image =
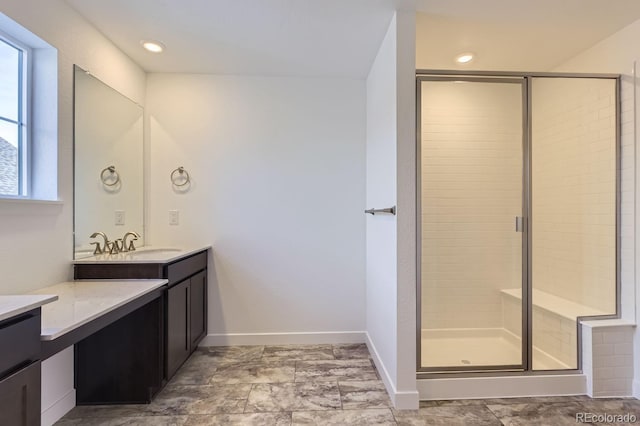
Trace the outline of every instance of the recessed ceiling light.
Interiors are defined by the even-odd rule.
[[[143,48],[150,52],[155,53],[162,53],[165,47],[161,42],[150,40],[142,40],[140,44],[144,47]]]
[[[471,62],[474,58],[474,54],[472,53],[463,53],[457,56],[456,55],[455,61],[460,64],[465,64]]]

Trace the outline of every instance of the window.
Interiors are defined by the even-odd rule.
[[[24,197],[28,196],[28,134],[27,129],[28,109],[27,101],[28,69],[27,65],[28,55],[28,49],[0,35],[0,197]]]

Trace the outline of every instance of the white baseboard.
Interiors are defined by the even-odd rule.
[[[396,388],[394,383],[388,372],[388,371],[368,333],[366,333],[366,343],[371,356],[374,362],[392,402],[396,409],[417,409],[419,405],[419,395],[417,391],[405,391],[399,392]]]
[[[204,347],[213,346],[248,345],[276,345],[299,344],[328,344],[351,343],[365,343],[367,334],[363,331],[348,331],[346,332],[300,332],[278,333],[240,333],[218,334],[210,334],[205,337],[199,345]]]
[[[567,374],[563,375],[508,376],[498,377],[484,377],[425,379],[418,380],[417,384],[420,400],[479,399],[542,396],[561,396],[586,395],[586,376],[582,374]]]
[[[72,389],[60,399],[41,413],[41,426],[50,426],[54,424],[64,416],[68,412],[75,407],[76,397],[76,393],[75,389]]]

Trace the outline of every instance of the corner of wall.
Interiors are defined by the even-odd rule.
[[[419,405],[419,395],[417,389],[414,391],[398,391],[385,365],[368,333],[366,333],[366,343],[371,356],[393,404],[396,409],[417,409]]]

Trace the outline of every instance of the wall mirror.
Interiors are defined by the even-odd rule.
[[[76,65],[74,71],[74,259],[92,256],[94,246],[90,245],[92,233],[104,232],[111,241],[121,238],[128,231],[134,231],[144,237],[143,174],[143,108]],[[136,246],[143,246],[142,238],[136,241]]]

